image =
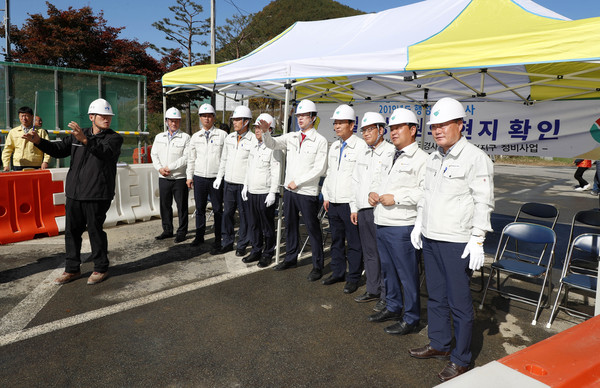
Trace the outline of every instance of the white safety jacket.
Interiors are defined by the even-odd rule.
[[[215,178],[218,174],[223,148],[228,133],[212,126],[208,140],[206,138],[206,130],[202,129],[192,135],[190,142],[187,171],[186,170],[187,179],[191,180],[194,175],[205,178]]]
[[[151,150],[151,158],[154,167],[157,171],[165,167],[171,171],[170,175],[165,177],[159,173],[159,178],[168,179],[185,179],[190,139],[189,135],[180,130],[169,140],[169,132],[165,131],[156,135]]]
[[[249,193],[254,194],[258,194],[279,193],[279,186],[281,170],[281,164],[283,160],[283,153],[279,150],[273,150],[265,146],[264,142],[260,142],[255,138],[252,145],[248,159],[247,172],[245,182]]]
[[[392,151],[385,157],[376,173],[371,188],[380,196],[391,193],[394,197],[395,205],[385,206],[380,203],[375,207],[374,220],[376,225],[387,226],[407,226],[414,225],[417,215],[417,205],[423,196],[425,172],[428,154],[418,147],[418,143],[414,142],[402,149],[402,153],[393,164],[395,149],[392,145]]]
[[[217,179],[221,179],[224,178],[226,182],[237,184],[243,184],[246,176],[248,157],[252,147],[253,139],[256,141],[253,133],[247,130],[238,141],[238,133],[234,131],[226,137]]]
[[[484,236],[486,232],[492,231],[490,220],[490,215],[494,208],[494,202],[493,165],[490,159],[482,150],[470,143],[463,136],[449,151],[445,158],[439,151],[435,151],[429,156],[426,168],[424,197],[419,203],[419,207],[422,212],[422,233],[425,237],[439,241],[458,242],[468,242],[471,235]]]
[[[324,200],[334,203],[347,203],[351,204],[351,212],[357,212],[356,205],[354,199],[354,191],[352,185],[352,175],[359,155],[365,152],[367,145],[363,140],[352,134],[346,141],[346,145],[340,157],[340,150],[342,146],[342,140],[337,140],[333,142],[329,150],[327,171],[323,186],[322,192]]]
[[[356,165],[352,175],[354,195],[353,199],[350,203],[350,207],[359,210],[373,207],[368,203],[368,199],[375,173],[381,164],[383,159],[389,156],[389,152],[394,153],[395,147],[390,143],[384,140],[374,149],[368,147],[362,152],[358,154]]]
[[[298,187],[293,191],[299,194],[305,195],[316,196],[319,194],[319,181],[321,176],[325,174],[327,166],[327,153],[328,143],[324,136],[320,135],[313,127],[305,132],[306,137],[301,146],[300,145],[301,135],[300,131],[285,134],[279,137],[273,137],[266,133],[263,134],[263,140],[265,145],[272,149],[286,150],[286,169],[284,185],[288,191],[287,186],[293,180]]]

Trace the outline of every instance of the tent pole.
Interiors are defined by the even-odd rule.
[[[280,244],[282,235],[283,211],[283,196],[284,188],[280,185],[280,199],[278,203],[278,213],[277,228],[276,245],[275,260],[276,264],[279,263],[280,254],[281,248]],[[292,85],[289,79],[285,84],[285,99],[283,119],[283,135],[287,134],[289,129],[288,126],[289,125],[288,114],[290,103],[290,98]],[[285,166],[286,162],[285,157],[282,161],[282,165],[280,173],[280,182],[284,182],[283,177],[285,173]]]

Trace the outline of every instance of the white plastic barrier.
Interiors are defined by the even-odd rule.
[[[137,221],[147,221],[154,217],[160,217],[160,200],[158,184],[158,174],[152,164],[118,165],[116,180],[115,196],[107,213],[107,217],[104,226],[109,227],[122,223],[133,223]],[[63,181],[63,187],[66,182],[68,168],[50,169],[53,181]],[[54,205],[65,204],[66,200],[64,193],[54,193]],[[192,189],[190,190],[188,202],[190,215],[195,211],[195,203]],[[64,232],[65,226],[65,216],[55,218],[60,232]],[[174,216],[177,216],[176,204],[173,204]]]
[[[130,178],[129,180],[130,169],[128,165],[117,166],[117,169],[115,195],[106,217],[105,226],[114,226],[121,222],[125,222],[128,224],[134,223],[136,220],[132,207],[130,191]]]
[[[66,182],[66,176],[69,168],[53,168],[48,170],[51,172],[53,182],[54,181],[62,181],[64,189]],[[53,195],[54,205],[65,205],[66,201],[64,190],[62,193],[54,193]],[[65,216],[61,216],[55,218],[56,223],[60,232],[64,232],[65,228]]]
[[[130,191],[132,207],[136,220],[147,221],[154,217],[160,217],[158,181],[158,175],[152,164],[138,164],[129,166],[131,170],[130,177]]]

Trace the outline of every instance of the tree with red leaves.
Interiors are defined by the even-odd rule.
[[[70,7],[66,10],[60,10],[47,1],[47,18],[40,14],[31,14],[21,28],[11,25],[11,37],[14,47],[11,53],[14,61],[25,63],[143,75],[147,77],[148,101],[148,111],[162,111],[161,77],[166,71],[165,66],[145,51],[151,46],[148,42],[141,43],[136,40],[122,39],[118,37],[123,27],[109,27],[101,12],[95,16],[91,7],[87,6],[77,9]],[[165,64],[173,60],[167,58]]]

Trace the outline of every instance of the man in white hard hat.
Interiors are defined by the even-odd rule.
[[[258,116],[254,125],[256,138],[252,145],[248,160],[247,174],[242,192],[243,201],[248,201],[250,211],[249,218],[249,233],[252,249],[249,255],[242,260],[245,264],[258,261],[258,267],[263,268],[270,265],[274,256],[276,243],[275,224],[274,220],[279,188],[281,165],[284,156],[280,150],[273,150],[266,147],[263,142],[262,131],[272,133],[275,126],[273,117],[267,113],[263,113]]]
[[[236,208],[239,213],[239,220],[238,239],[236,251],[236,256],[242,257],[246,254],[246,249],[249,244],[248,222],[249,208],[248,202],[242,200],[241,195],[246,174],[248,157],[254,136],[249,129],[252,117],[252,113],[248,107],[243,105],[235,108],[231,117],[234,131],[226,137],[218,174],[213,186],[217,190],[224,179],[223,196],[224,206],[222,230],[222,248],[211,250],[211,254],[222,254],[233,250],[235,236],[234,225]]]
[[[487,232],[492,232],[490,216],[494,207],[493,186],[493,166],[491,160],[482,150],[468,142],[461,134],[465,110],[461,103],[451,98],[442,98],[433,106],[428,124],[438,148],[429,156],[426,167],[424,196],[418,205],[418,214],[411,240],[416,249],[422,247],[425,267],[426,281],[428,286],[428,332],[430,343],[420,348],[409,349],[410,356],[417,358],[446,358],[450,355],[450,361],[438,375],[440,381],[447,381],[467,371],[472,360],[470,347],[474,317],[470,287],[470,279],[473,270],[477,270],[483,265],[484,257],[483,243]],[[451,348],[454,332],[455,346]],[[451,318],[454,325],[454,331],[451,326]]]
[[[377,241],[383,275],[386,287],[386,307],[381,311],[369,317],[370,322],[396,321],[396,323],[383,329],[389,334],[404,335],[414,331],[418,327],[420,319],[419,278],[417,251],[411,243],[410,237],[417,215],[417,205],[422,197],[426,162],[429,155],[419,147],[415,140],[418,128],[418,119],[413,112],[400,107],[392,113],[389,123],[391,140],[395,148],[382,162],[371,185],[372,191],[369,196],[370,203],[375,206],[374,221],[377,226]]]
[[[97,284],[107,277],[109,264],[108,255],[108,243],[106,234],[103,230],[103,224],[115,193],[116,177],[116,166],[120,154],[123,138],[109,127],[114,115],[111,105],[105,99],[96,99],[90,105],[88,111],[89,118],[92,123],[91,128],[81,128],[78,123],[72,121],[67,125],[73,133],[59,141],[53,142],[40,138],[37,132],[29,132],[22,136],[44,152],[56,158],[71,157],[70,167],[66,177],[65,192],[66,199],[65,210],[66,221],[65,228],[66,262],[65,270],[61,276],[54,280],[54,284],[65,284],[80,277],[82,235],[87,227],[92,252],[89,260],[94,261],[94,269],[86,284]]]
[[[358,155],[366,149],[366,143],[352,133],[357,119],[353,108],[347,105],[341,105],[336,108],[332,117],[334,130],[338,138],[330,147],[328,157],[328,167],[322,191],[324,201],[323,205],[328,214],[332,240],[331,247],[331,266],[332,274],[321,282],[325,285],[330,285],[340,282],[346,281],[343,292],[349,295],[357,290],[363,267],[361,243],[357,225],[351,222],[351,213],[357,212],[352,183],[352,176]]]
[[[280,271],[297,266],[297,259],[301,248],[299,232],[300,214],[301,213],[308,231],[312,253],[312,260],[313,268],[308,276],[308,281],[316,281],[322,277],[323,265],[323,240],[318,213],[320,205],[319,200],[319,179],[325,173],[327,165],[327,140],[315,130],[314,123],[317,118],[317,111],[316,106],[311,100],[303,100],[297,105],[296,116],[300,131],[285,134],[277,138],[270,136],[269,132],[263,132],[263,140],[266,146],[273,149],[286,150],[286,169],[284,183],[284,214],[286,222],[286,258],[273,269]]]
[[[213,249],[220,249],[221,245],[222,216],[223,212],[223,190],[221,186],[214,188],[214,183],[218,174],[224,144],[227,133],[214,126],[216,114],[213,106],[209,104],[202,104],[198,110],[200,125],[200,130],[192,135],[190,140],[188,161],[186,170],[187,186],[193,188],[196,208],[196,227],[195,238],[190,245],[195,247],[204,243],[206,228],[206,209],[209,196],[212,206],[214,225],[214,236]]]
[[[15,171],[20,171],[27,168],[42,169],[47,169],[50,159],[50,155],[45,154],[31,143],[24,140],[23,135],[31,131],[35,131],[42,139],[50,140],[47,131],[41,128],[41,126],[34,123],[33,111],[29,106],[24,106],[18,109],[18,115],[21,125],[10,130],[6,138],[2,154],[3,171],[10,171],[11,160],[12,158],[12,169]]]
[[[173,214],[172,205],[174,199],[177,207],[179,223],[176,234],[175,243],[184,242],[188,229],[188,194],[189,190],[186,184],[186,173],[188,158],[188,150],[190,142],[190,135],[180,130],[181,114],[177,108],[171,107],[166,111],[165,118],[167,130],[156,135],[151,152],[153,166],[159,173],[160,212],[163,232],[155,238],[159,240],[173,237]]]
[[[373,310],[379,312],[385,308],[385,286],[381,272],[380,260],[377,245],[376,228],[374,220],[374,206],[369,203],[369,196],[370,188],[375,177],[375,172],[382,163],[382,159],[387,158],[394,153],[394,146],[384,139],[386,120],[381,114],[374,112],[366,112],[360,122],[362,135],[368,147],[359,154],[353,174],[354,201],[357,211],[351,214],[351,221],[358,226],[366,278],[366,292],[353,299],[359,303],[377,301]]]

